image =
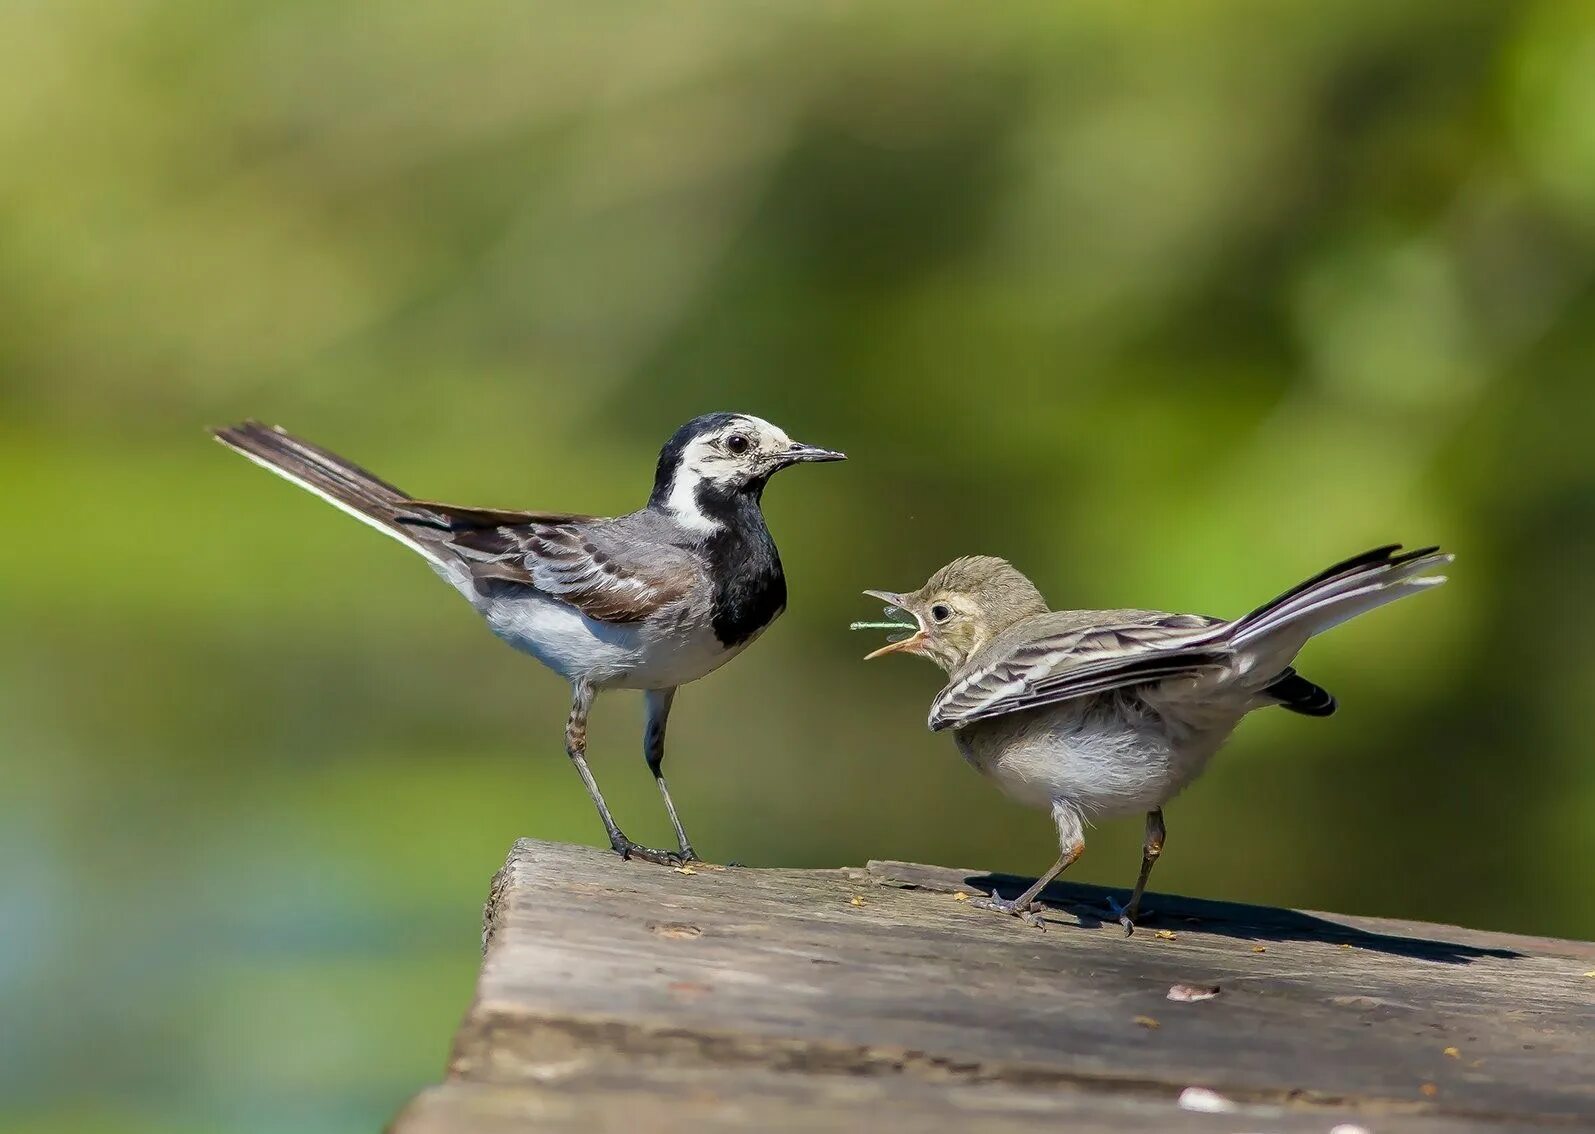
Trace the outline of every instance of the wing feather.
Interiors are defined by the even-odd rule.
[[[933,731],[1069,700],[1176,677],[1192,676],[1228,665],[1231,657],[1222,642],[1228,623],[1196,615],[1169,615],[1150,612],[1119,612],[1123,620],[1048,628],[1049,615],[1037,620],[1043,624],[1009,642],[999,642],[992,652],[996,656],[953,681],[934,701],[928,722]]]
[[[599,518],[587,515],[476,507],[446,504],[432,501],[411,500],[405,503],[406,512],[412,513],[401,518],[401,522],[417,525],[457,531],[529,524],[595,523]]]
[[[635,623],[688,596],[704,574],[702,560],[680,547],[650,539],[628,539],[622,522],[565,514],[519,512],[416,502],[400,522],[433,531],[467,566],[475,578],[520,584],[570,604],[592,619],[614,623]]]

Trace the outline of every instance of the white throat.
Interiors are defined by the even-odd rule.
[[[666,508],[681,525],[695,532],[710,533],[720,530],[724,524],[703,512],[697,498],[697,489],[704,479],[700,473],[684,465],[676,470],[669,495],[665,504]]]

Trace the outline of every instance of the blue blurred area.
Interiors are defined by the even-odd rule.
[[[1301,666],[1343,704],[1329,722],[1259,713],[1200,783],[1173,805],[1158,887],[1205,895],[1565,935],[1595,936],[1595,752],[1585,718],[1594,672],[1595,459],[1595,8],[1569,2],[1158,8],[1106,3],[928,8],[897,3],[607,6],[193,3],[13,3],[0,16],[0,486],[10,508],[0,566],[0,1119],[7,1131],[337,1131],[375,1128],[442,1066],[475,971],[486,882],[515,835],[600,842],[601,831],[559,748],[566,693],[557,679],[498,645],[417,559],[206,441],[202,427],[252,415],[282,423],[425,496],[489,505],[623,512],[644,499],[658,446],[678,423],[707,409],[747,409],[854,459],[777,479],[765,502],[793,587],[790,613],[742,659],[680,695],[672,725],[671,786],[702,851],[752,864],[837,865],[876,856],[1039,871],[1056,850],[1046,817],[1008,805],[922,725],[938,676],[922,663],[861,664],[862,587],[907,588],[961,552],[1010,556],[1061,606],[1143,605],[1237,614],[1339,557],[1388,540],[1443,543],[1459,552],[1451,585],[1315,642]],[[668,828],[642,761],[636,697],[601,699],[591,741],[597,775],[629,834],[662,841]],[[1096,829],[1077,875],[1125,885],[1137,863],[1138,823]]]

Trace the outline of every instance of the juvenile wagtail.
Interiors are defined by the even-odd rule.
[[[760,509],[762,491],[771,475],[794,464],[845,460],[842,453],[799,443],[767,421],[746,414],[716,413],[690,420],[673,435],[660,454],[652,493],[644,509],[616,518],[458,506],[418,500],[332,453],[256,421],[214,431],[220,442],[410,547],[471,603],[496,635],[555,671],[572,685],[572,705],[565,731],[566,748],[618,854],[676,866],[696,857],[661,772],[667,718],[677,687],[711,673],[752,643],[786,607],[786,584],[779,556]],[[596,692],[618,688],[643,690],[647,701],[644,758],[658,786],[678,841],[678,852],[659,851],[631,842],[614,821],[585,759],[587,719]]]
[[[889,603],[888,616],[912,615],[911,634],[870,654],[915,653],[930,657],[950,678],[931,706],[928,724],[933,732],[951,728],[964,758],[1018,802],[1050,810],[1060,838],[1061,856],[1047,874],[1013,901],[993,895],[976,903],[1042,926],[1035,901],[1046,885],[1082,854],[1086,819],[1146,813],[1142,867],[1128,904],[1113,909],[1127,935],[1132,932],[1144,889],[1166,839],[1161,807],[1197,777],[1247,712],[1273,704],[1307,716],[1329,716],[1337,707],[1331,694],[1295,672],[1292,663],[1309,638],[1367,611],[1446,581],[1427,572],[1453,560],[1433,547],[1404,553],[1394,544],[1341,562],[1238,620],[1140,610],[1052,611],[1031,581],[1003,559],[983,556],[956,559],[913,593],[864,592]]]

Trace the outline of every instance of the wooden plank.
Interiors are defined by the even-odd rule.
[[[836,872],[701,868],[690,874],[617,859],[597,850],[520,840],[494,883],[478,995],[457,1036],[448,1083],[421,1095],[394,1124],[403,1133],[524,1129],[835,1129],[867,1124],[878,1131],[1009,1130],[1051,1118],[1080,1130],[1149,1128],[1319,1130],[1344,1121],[1415,1130],[1546,1129],[1595,1121],[1595,977],[1595,947],[1423,925],[1155,897],[1160,919],[1127,940],[1114,924],[1060,909],[1045,934],[956,899],[992,882],[982,873],[887,862]],[[1195,1116],[1175,1107],[1182,1089],[1209,1087],[1242,1108],[1237,1115]],[[1166,999],[1171,985],[1219,986],[1217,998],[1190,1004]],[[1097,903],[1107,891],[1069,885],[1048,893],[1055,901]],[[1021,880],[995,880],[1009,893]]]
[[[525,1131],[577,1134],[612,1131],[630,1134],[695,1134],[724,1131],[792,1132],[869,1130],[869,1134],[1031,1134],[1055,1130],[1078,1134],[1118,1134],[1175,1129],[1200,1134],[1234,1134],[1238,1131],[1267,1131],[1271,1134],[1324,1134],[1343,1124],[1406,1134],[1544,1134],[1557,1128],[1531,1122],[1485,1121],[1442,1115],[1359,1113],[1343,1108],[1247,1105],[1227,1114],[1190,1113],[1168,1098],[1062,1087],[1046,1088],[845,1075],[796,1075],[739,1068],[735,1071],[628,1064],[624,1072],[589,1073],[573,1058],[536,1085],[456,1081],[429,1089],[412,1102],[394,1128],[398,1134],[518,1134]]]

